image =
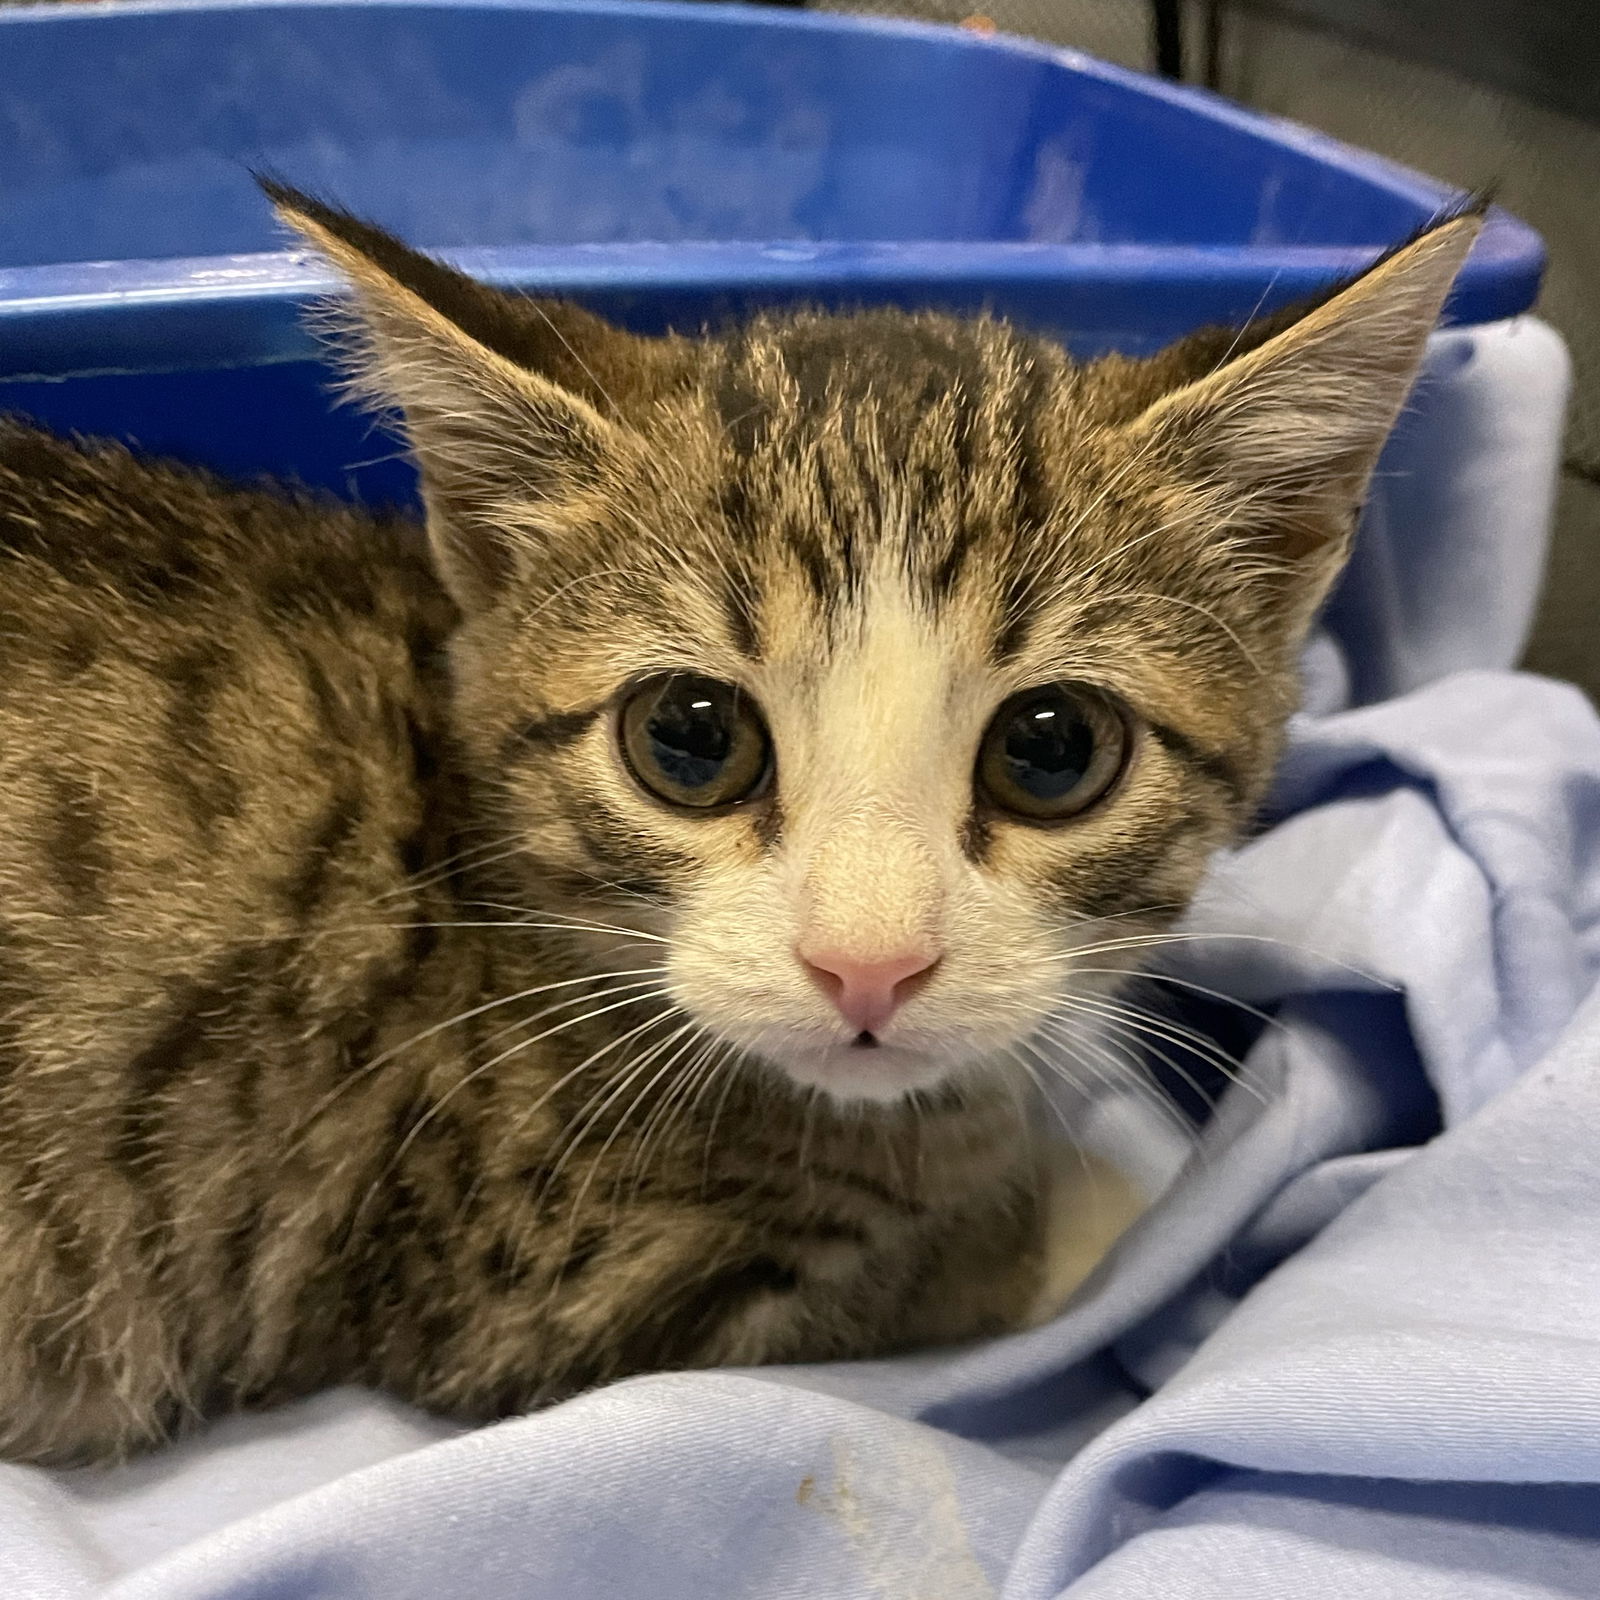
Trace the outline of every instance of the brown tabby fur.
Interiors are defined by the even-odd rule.
[[[1044,1275],[1038,1157],[1007,1056],[1070,976],[1060,959],[1087,918],[1153,937],[1188,899],[1207,857],[1247,820],[1274,761],[1306,622],[1338,566],[1364,483],[1476,221],[1450,221],[1315,310],[1229,335],[1200,334],[1157,360],[1079,365],[1004,323],[894,314],[773,316],[709,339],[635,340],[570,306],[492,292],[305,198],[277,190],[284,212],[353,279],[361,312],[358,382],[402,408],[427,486],[429,530],[6,424],[0,433],[0,1446],[13,1459],[110,1459],[213,1412],[360,1381],[464,1418],[489,1418],[643,1369],[864,1355],[1005,1330],[1031,1315]],[[819,1002],[792,973],[785,870],[798,851],[815,911],[872,948],[913,917],[945,916],[946,964],[918,1002],[938,1068],[863,1102],[794,1085],[764,1028]],[[780,772],[773,796],[721,819],[680,818],[632,793],[614,758],[610,708],[644,661],[768,687]],[[1058,830],[1007,822],[971,802],[976,735],[1005,692],[1062,678],[1098,683],[1130,706],[1139,730],[1131,769],[1097,815]],[[869,730],[825,722],[826,669],[866,649],[887,583],[907,638],[956,662],[939,705],[912,707],[924,670],[878,671],[855,697]],[[834,780],[904,735],[918,795]],[[952,794],[947,825],[917,820],[929,791]],[[686,1043],[633,1065],[673,1025]]]

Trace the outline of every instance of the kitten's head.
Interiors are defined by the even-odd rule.
[[[474,283],[351,218],[284,190],[279,208],[354,284],[360,386],[401,411],[420,467],[438,567],[464,616],[453,650],[460,733],[499,827],[524,847],[530,908],[553,904],[666,937],[671,995],[704,1028],[839,1099],[893,1099],[957,1071],[1004,1061],[1070,1002],[1086,1005],[1188,901],[1210,853],[1233,838],[1263,790],[1297,689],[1297,656],[1311,618],[1341,565],[1370,472],[1480,218],[1451,218],[1316,305],[1230,334],[1198,334],[1149,361],[1073,362],[1059,347],[1001,323],[893,313],[771,315],[719,337],[638,339],[569,304],[518,297]]]

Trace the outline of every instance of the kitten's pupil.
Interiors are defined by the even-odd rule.
[[[1086,719],[1063,701],[1055,701],[1019,709],[1005,733],[1004,752],[1012,782],[1042,802],[1056,801],[1066,796],[1084,779],[1093,763],[1095,732]]]
[[[647,732],[657,764],[672,781],[686,790],[699,790],[714,780],[727,760],[732,744],[732,733],[714,700],[699,692],[692,699],[669,692],[658,702],[656,712],[647,722]]]

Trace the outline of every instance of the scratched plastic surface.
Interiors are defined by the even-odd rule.
[[[717,5],[275,0],[229,5],[114,3],[0,9],[0,405],[23,406],[62,424],[131,434],[231,468],[287,469],[344,486],[352,463],[379,453],[350,420],[328,421],[297,309],[326,283],[313,262],[286,250],[248,172],[268,169],[510,284],[575,294],[638,328],[692,327],[775,301],[880,302],[998,310],[1062,336],[1080,351],[1151,348],[1200,322],[1245,316],[1362,265],[1449,200],[1442,186],[1292,127],[1062,51],[937,28]],[[1525,309],[1536,291],[1542,258],[1537,235],[1499,214],[1464,276],[1452,315],[1475,322]],[[357,470],[357,486],[400,482],[392,465]]]
[[[1241,150],[1238,131],[1122,83],[968,37],[826,23],[795,28],[753,17],[661,7],[507,7],[365,4],[73,13],[6,30],[0,263],[19,266],[71,260],[205,255],[272,248],[273,234],[241,168],[263,164],[331,192],[432,245],[717,240],[1024,240],[1091,243],[1382,244],[1415,220],[1404,199],[1289,147]]]

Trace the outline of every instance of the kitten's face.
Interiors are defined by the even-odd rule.
[[[1264,768],[1285,685],[1276,642],[1258,636],[1265,675],[1249,667],[1227,575],[1199,572],[1181,537],[1151,533],[1174,515],[1168,484],[1137,479],[1137,458],[1094,415],[1099,402],[1064,362],[996,327],[934,326],[913,340],[898,318],[854,324],[852,369],[807,397],[795,381],[838,336],[829,322],[755,330],[743,344],[709,353],[704,373],[655,422],[645,448],[615,452],[582,529],[542,530],[539,543],[571,542],[576,572],[538,584],[527,624],[493,609],[461,639],[466,725],[497,730],[514,827],[584,904],[666,934],[672,994],[700,1023],[802,1081],[843,1097],[892,1098],[961,1068],[1023,1054],[1042,1020],[1130,964],[1128,941],[1165,924],[1188,898],[1207,853],[1226,839]],[[1117,947],[1068,963],[1075,944]],[[959,396],[945,370],[965,366]]]
[[[364,290],[371,372],[408,407],[444,571],[467,616],[455,648],[462,732],[498,799],[495,822],[526,845],[531,900],[663,937],[670,996],[705,1030],[837,1099],[891,1100],[961,1071],[1025,1066],[1042,1022],[1095,1014],[1101,994],[1187,901],[1210,852],[1229,841],[1268,779],[1308,618],[1338,567],[1360,492],[1475,223],[1448,224],[1300,321],[1226,345],[1204,339],[1153,363],[1075,367],[1055,348],[998,325],[885,315],[775,319],[718,341],[634,341],[563,307],[551,354],[544,312],[458,285],[326,213],[297,208],[297,220]]]

